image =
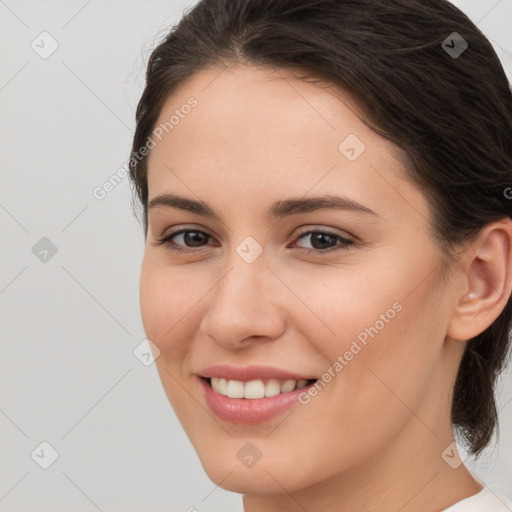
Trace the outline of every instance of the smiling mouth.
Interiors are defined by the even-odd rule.
[[[249,381],[241,381],[230,379],[214,377],[210,378],[200,377],[205,382],[217,393],[230,398],[241,399],[256,399],[269,398],[301,389],[317,382],[317,379],[288,380],[268,379],[257,379]]]

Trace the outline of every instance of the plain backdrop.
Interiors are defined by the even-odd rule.
[[[143,248],[143,231],[131,212],[130,191],[126,177],[101,200],[92,193],[127,163],[134,126],[134,111],[143,86],[145,67],[150,51],[192,3],[179,0],[80,0],[56,1],[0,0],[0,99],[1,161],[0,218],[2,245],[0,268],[1,343],[0,462],[0,511],[52,511],[156,512],[193,510],[203,512],[243,510],[241,496],[224,491],[209,480],[165,396],[154,365],[145,366],[133,353],[145,337],[139,313],[138,280]],[[501,438],[476,464],[469,458],[468,465],[484,482],[496,484],[512,496],[512,375],[509,370],[499,386]],[[455,3],[467,13],[492,41],[508,73],[512,78],[512,0],[459,0]]]

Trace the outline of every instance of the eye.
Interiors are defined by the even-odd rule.
[[[315,254],[322,255],[336,251],[349,249],[355,242],[354,241],[343,237],[333,232],[322,229],[314,229],[301,233],[296,240],[301,240],[309,237],[310,243],[313,247],[312,249],[299,249],[299,252],[305,254]]]
[[[198,230],[186,229],[182,229],[177,231],[169,233],[158,239],[153,245],[158,246],[165,245],[172,250],[181,253],[197,252],[198,251],[192,247],[202,248],[202,242],[207,241],[211,236],[205,232]],[[174,238],[179,239],[185,244],[185,249],[179,245],[178,246],[172,241]],[[188,247],[186,244],[191,244]]]
[[[296,241],[309,238],[313,248],[299,248],[299,252],[303,254],[309,254],[322,255],[336,251],[349,249],[355,242],[352,240],[345,238],[334,232],[323,229],[312,229],[299,234]],[[193,253],[197,252],[206,245],[211,236],[207,233],[200,230],[186,229],[182,229],[169,233],[159,238],[152,244],[155,246],[166,245],[169,249],[178,253]]]

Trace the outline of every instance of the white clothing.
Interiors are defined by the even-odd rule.
[[[464,499],[444,510],[443,512],[512,512],[512,502],[508,496],[500,489],[492,485],[487,485],[479,493]]]

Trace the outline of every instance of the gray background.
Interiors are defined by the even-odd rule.
[[[165,397],[154,365],[145,366],[132,353],[145,337],[139,313],[138,280],[143,248],[142,230],[131,212],[127,177],[100,201],[92,193],[127,162],[134,125],[134,111],[141,92],[147,58],[158,40],[193,2],[163,0],[57,1],[0,0],[0,100],[1,160],[0,221],[2,244],[0,267],[1,346],[0,361],[1,395],[0,511],[185,511],[193,506],[199,511],[242,511],[241,497],[216,487],[204,473],[196,455]],[[485,482],[497,484],[512,496],[512,371],[501,382],[500,409],[502,435],[498,444],[470,467]],[[457,0],[456,4],[468,14],[492,41],[512,79],[512,0]],[[51,450],[39,444],[46,441],[57,450],[59,457],[47,470],[39,466],[51,461]],[[34,40],[39,52],[50,51],[53,39],[59,47],[45,59],[30,46]],[[46,236],[58,251],[51,253]]]

